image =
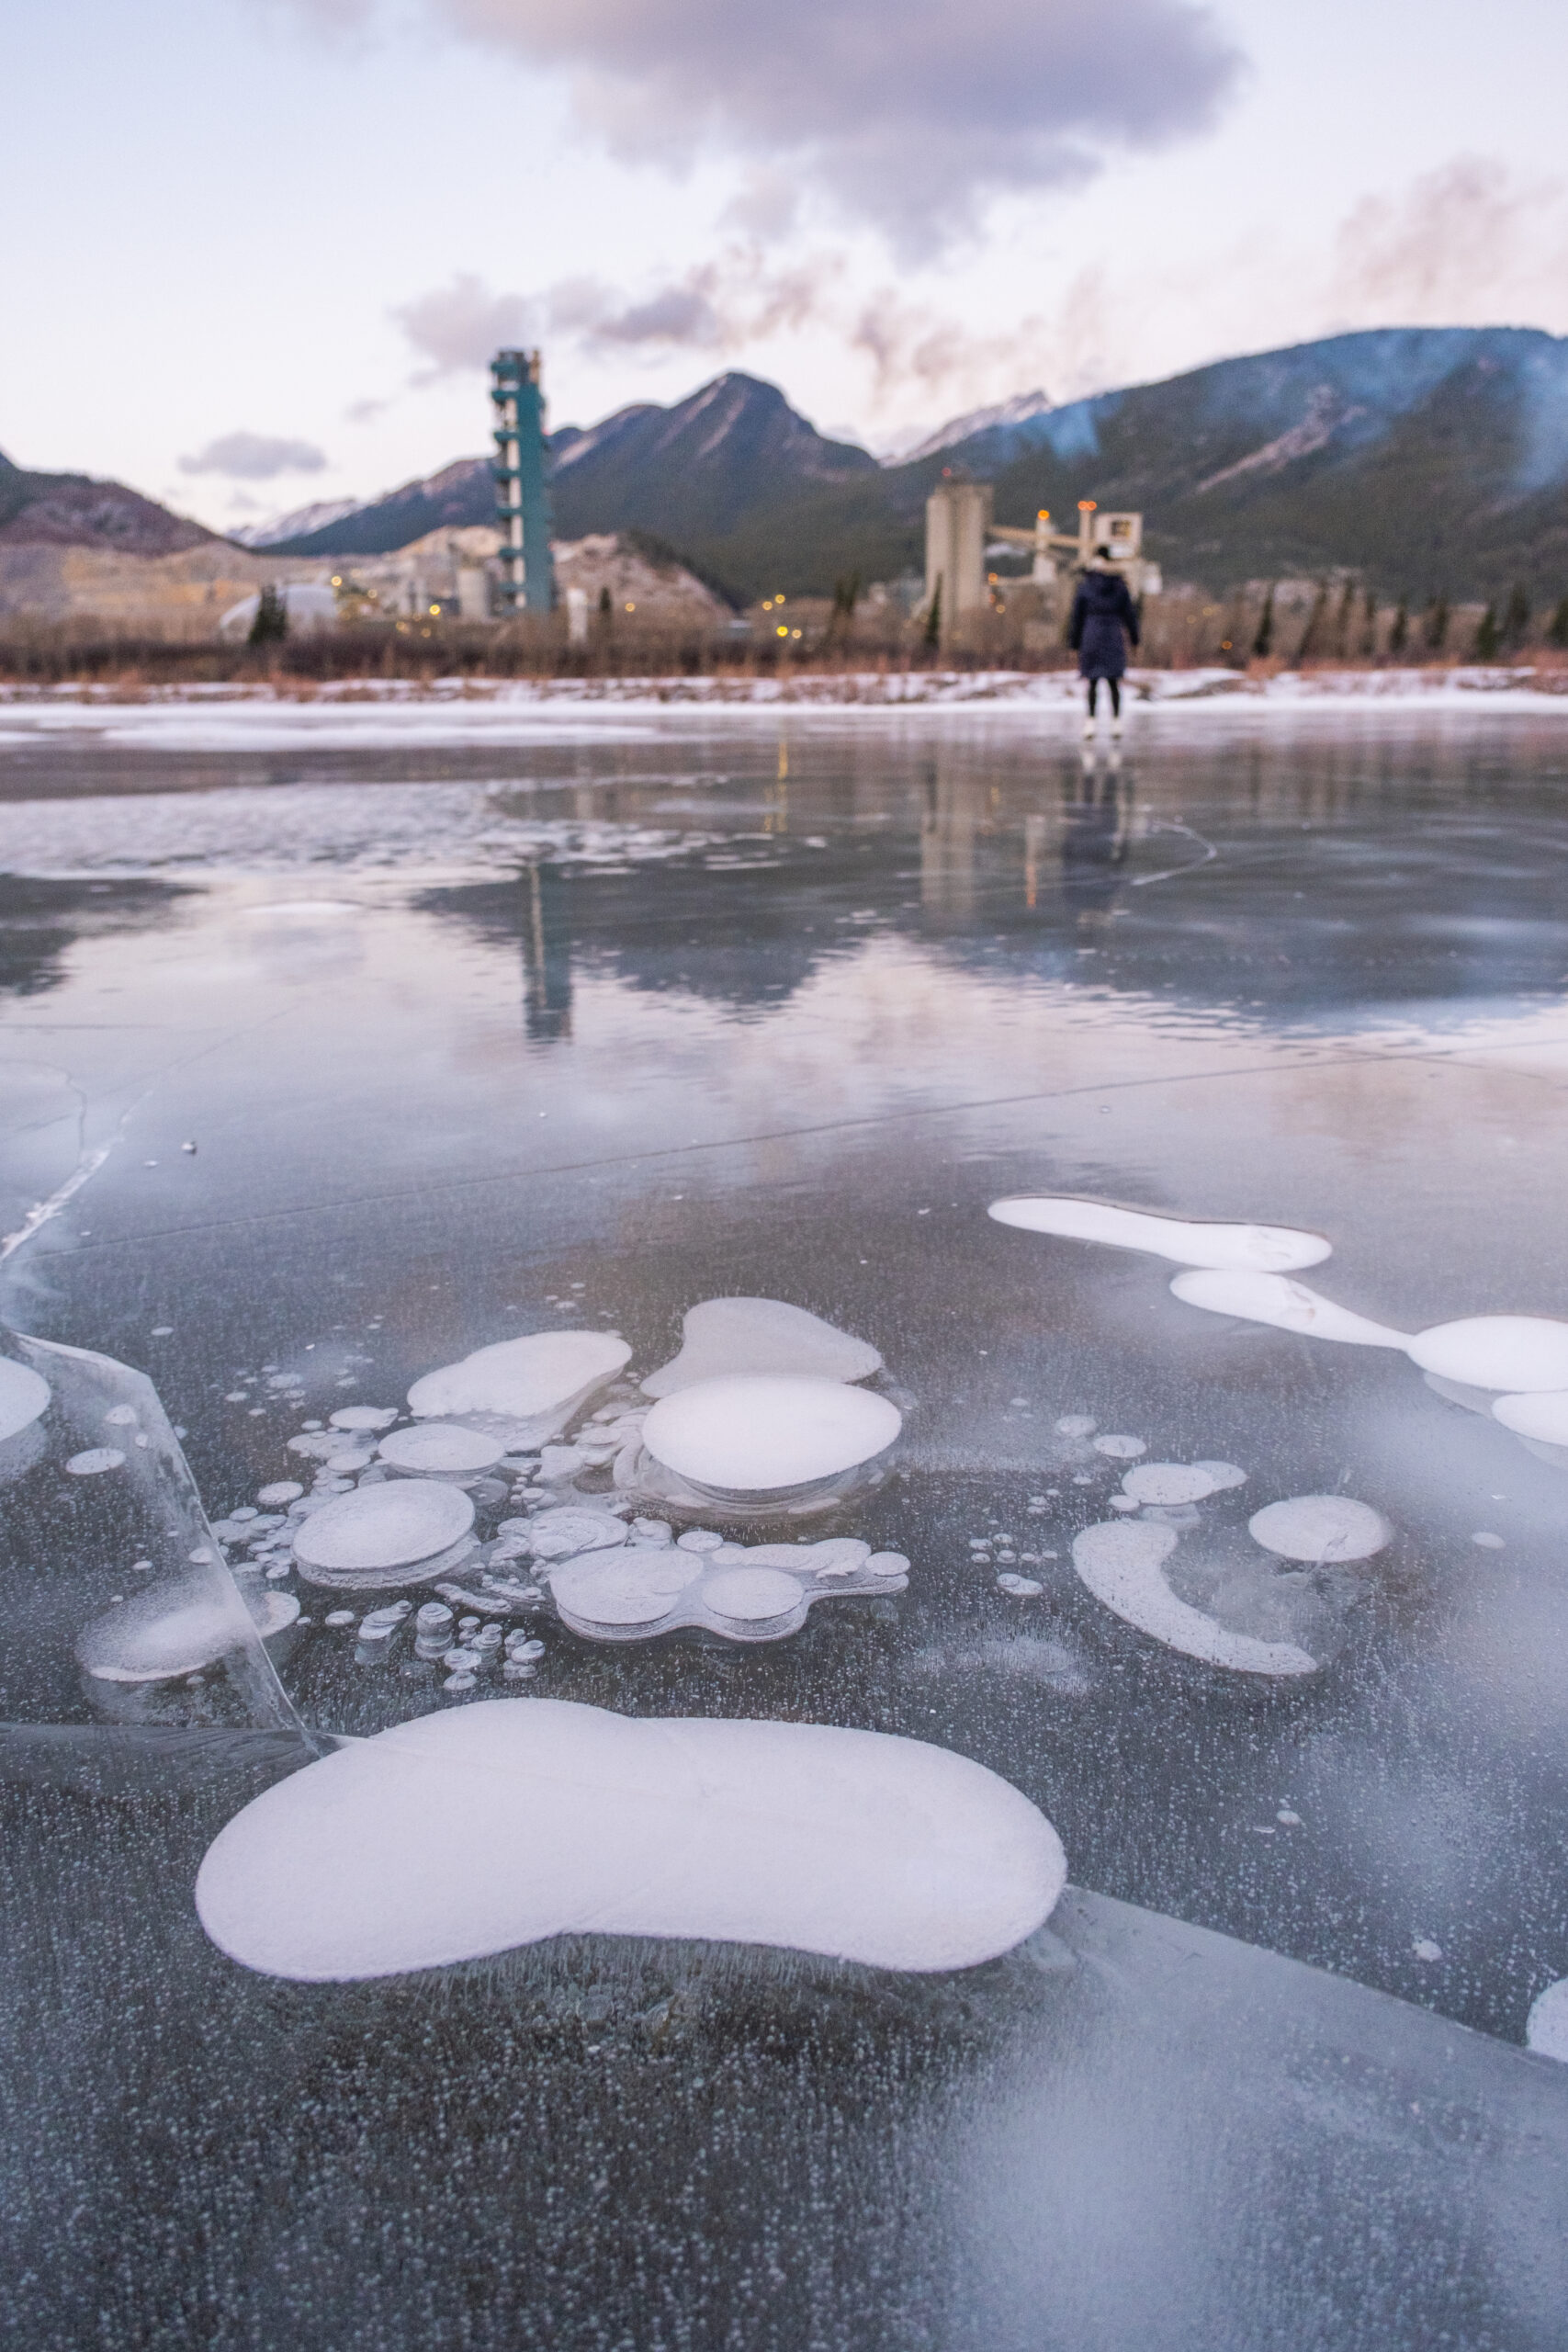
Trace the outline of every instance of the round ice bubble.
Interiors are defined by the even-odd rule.
[[[1406,1343],[1411,1359],[1425,1372],[1483,1389],[1511,1392],[1551,1392],[1568,1388],[1568,1321],[1529,1316],[1491,1316],[1461,1319],[1424,1329]]]
[[[1192,1267],[1281,1272],[1314,1264],[1330,1256],[1332,1246],[1323,1236],[1300,1230],[1241,1223],[1191,1221],[1071,1196],[1016,1196],[992,1203],[987,1213],[996,1221],[1023,1229],[1148,1252]]]
[[[1283,1499],[1264,1507],[1248,1521],[1249,1531],[1258,1544],[1279,1555],[1303,1562],[1321,1564],[1371,1557],[1386,1547],[1394,1532],[1387,1521],[1370,1506],[1341,1495],[1311,1495]]]
[[[558,1605],[592,1624],[628,1626],[650,1625],[668,1614],[676,1597],[693,1577],[693,1564],[666,1550],[656,1553],[628,1550],[559,1568],[551,1578],[551,1592]]]
[[[1561,2062],[1568,2062],[1568,1976],[1548,1985],[1535,1999],[1529,2013],[1526,2030],[1527,2047],[1538,2053]]]
[[[382,1439],[378,1449],[381,1458],[398,1469],[433,1476],[472,1476],[488,1469],[501,1459],[506,1448],[501,1441],[469,1429],[443,1422],[431,1422],[399,1430]]]
[[[732,1375],[694,1384],[656,1402],[644,1423],[643,1444],[664,1467],[707,1488],[740,1494],[781,1492],[825,1480],[871,1461],[896,1442],[902,1416],[886,1397],[833,1381],[804,1375]]]
[[[300,1566],[333,1572],[376,1572],[414,1566],[443,1553],[467,1534],[473,1525],[474,1505],[459,1487],[432,1481],[397,1480],[362,1487],[334,1498],[302,1521],[293,1542]]]
[[[33,1368],[0,1356],[0,1443],[17,1434],[36,1421],[47,1408],[51,1399],[49,1385]]]
[[[123,1466],[126,1457],[122,1450],[113,1447],[101,1447],[85,1450],[70,1457],[65,1464],[66,1472],[77,1476],[99,1475]]]
[[[1568,1389],[1498,1396],[1491,1409],[1499,1423],[1516,1433],[1549,1444],[1568,1447]]]
[[[1216,1482],[1204,1466],[1161,1463],[1140,1463],[1122,1478],[1123,1492],[1140,1504],[1168,1506],[1198,1502],[1216,1491]]]
[[[970,1967],[1010,1950],[1047,1919],[1066,1883],[1066,1861],[1053,1826],[1017,1790],[970,1759],[908,1738],[809,1724],[709,1719],[633,1720],[569,1702],[495,1700],[424,1717],[345,1747],[281,1781],[242,1809],[209,1847],[197,1881],[196,1907],[209,1937],[241,1965],[295,1981],[363,1980],[482,1958],[549,1937],[581,1932],[705,1939],[797,1949],[893,1970],[931,1971]],[[453,1868],[453,1823],[484,1868]]]
[[[257,1503],[266,1507],[286,1505],[299,1498],[304,1493],[303,1486],[297,1481],[284,1480],[271,1483],[257,1491]]]
[[[378,1431],[389,1428],[397,1419],[396,1409],[358,1405],[340,1408],[329,1416],[330,1426],[342,1430]]]
[[[1236,1465],[1224,1460],[1203,1459],[1194,1463],[1191,1467],[1207,1475],[1210,1478],[1213,1491],[1228,1489],[1247,1483],[1247,1473]]]
[[[1111,1433],[1097,1437],[1091,1441],[1094,1450],[1111,1459],[1133,1460],[1147,1452],[1146,1442],[1131,1435],[1121,1433]]]
[[[786,1614],[800,1604],[802,1589],[795,1577],[781,1570],[764,1567],[737,1567],[711,1577],[703,1589],[703,1600],[715,1613],[740,1622],[758,1623]]]
[[[623,1521],[608,1512],[579,1508],[564,1507],[542,1512],[524,1528],[529,1551],[536,1557],[547,1560],[569,1558],[581,1554],[623,1545],[627,1542],[628,1531]]]
[[[235,1589],[225,1584],[194,1579],[189,1583],[152,1588],[107,1611],[85,1628],[76,1644],[77,1662],[95,1679],[115,1683],[138,1684],[179,1678],[209,1668],[231,1650],[252,1640],[257,1629]],[[266,1612],[260,1630],[270,1634],[299,1611],[296,1603],[276,1620]],[[271,1596],[257,1605],[265,1613]]]

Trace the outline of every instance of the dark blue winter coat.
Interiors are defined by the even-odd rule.
[[[1128,639],[1135,647],[1139,641],[1139,620],[1124,578],[1120,574],[1089,570],[1080,580],[1072,608],[1069,644],[1078,654],[1078,669],[1081,678],[1119,679],[1125,672]]]

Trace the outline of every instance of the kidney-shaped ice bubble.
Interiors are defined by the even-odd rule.
[[[1203,1663],[1244,1672],[1274,1676],[1297,1676],[1317,1671],[1317,1661],[1296,1645],[1269,1642],[1234,1633],[1177,1597],[1163,1574],[1163,1563],[1179,1540],[1174,1530],[1156,1522],[1121,1520],[1092,1525],[1073,1541],[1074,1568],[1091,1593],[1116,1615],[1169,1647]]]
[[[705,1487],[744,1494],[781,1491],[824,1480],[872,1460],[893,1443],[901,1429],[901,1414],[886,1398],[838,1382],[799,1375],[733,1375],[694,1384],[658,1401],[649,1412],[642,1432],[646,1449],[666,1468]]]
[[[630,1347],[615,1334],[586,1331],[546,1332],[479,1349],[460,1362],[423,1375],[409,1391],[410,1409],[423,1417],[492,1414],[521,1422],[548,1424],[540,1435],[562,1425],[580,1404],[620,1372],[630,1359]]]
[[[0,1356],[0,1443],[20,1433],[40,1417],[51,1402],[51,1391],[47,1381],[36,1371],[7,1357]]]
[[[1344,1343],[1406,1349],[1411,1336],[1361,1317],[1317,1295],[1307,1286],[1280,1274],[1195,1271],[1174,1277],[1170,1284],[1171,1293],[1182,1301],[1213,1312]]]
[[[847,1382],[863,1380],[882,1368],[883,1358],[875,1349],[795,1305],[766,1298],[722,1297],[695,1304],[683,1317],[682,1349],[674,1359],[648,1376],[640,1385],[647,1395],[660,1398],[697,1381],[723,1375],[750,1374],[798,1374]]]
[[[1547,1986],[1535,1999],[1529,2013],[1526,2032],[1527,2047],[1540,2054],[1562,2062],[1568,2062],[1568,1976]]]
[[[1342,1495],[1311,1495],[1282,1499],[1260,1509],[1248,1521],[1249,1532],[1261,1546],[1283,1557],[1318,1565],[1371,1557],[1387,1546],[1394,1532],[1387,1521],[1371,1507]]]
[[[353,1572],[379,1573],[416,1566],[441,1555],[468,1533],[474,1520],[474,1503],[461,1488],[441,1483],[409,1479],[366,1486],[333,1499],[302,1521],[293,1542],[296,1557],[302,1568],[340,1575]]]
[[[1140,1504],[1169,1506],[1198,1502],[1213,1494],[1218,1483],[1204,1465],[1188,1465],[1164,1463],[1140,1464],[1123,1476],[1123,1492]]]
[[[396,1431],[380,1441],[378,1449],[381,1458],[398,1469],[437,1476],[473,1476],[484,1471],[499,1461],[506,1449],[501,1440],[467,1428],[447,1423],[433,1422]]]
[[[1522,1436],[1551,1445],[1568,1447],[1568,1389],[1498,1396],[1492,1408],[1495,1418],[1506,1428]]]
[[[994,1220],[1023,1229],[1148,1252],[1191,1267],[1281,1272],[1315,1264],[1331,1255],[1332,1245],[1322,1236],[1294,1229],[1250,1224],[1186,1220],[1071,1196],[1014,1196],[991,1204],[988,1213]]]
[[[1483,1389],[1514,1392],[1544,1392],[1568,1389],[1568,1321],[1525,1316],[1488,1316],[1459,1320],[1426,1329],[1406,1342],[1410,1356],[1423,1371]]]
[[[407,1724],[342,1749],[264,1792],[225,1826],[207,1853],[197,1882],[196,1906],[208,1935],[235,1961],[263,1973],[302,1981],[359,1980],[481,1958],[556,1935],[588,1932],[733,1941],[800,1950],[891,1969],[930,1971],[972,1966],[1010,1950],[1047,1918],[1065,1883],[1066,1862],[1054,1827],[1018,1791],[973,1761],[905,1737],[796,1724],[685,1719],[634,1721],[570,1702],[499,1700]],[[455,1821],[484,1869],[453,1869],[450,1842]]]

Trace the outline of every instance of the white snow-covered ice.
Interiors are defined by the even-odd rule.
[[[1495,1419],[1515,1433],[1548,1444],[1568,1448],[1568,1389],[1499,1396],[1491,1408]]]
[[[875,1349],[795,1305],[767,1298],[734,1296],[705,1300],[688,1309],[683,1318],[682,1348],[676,1356],[641,1381],[644,1393],[658,1399],[703,1380],[729,1374],[782,1374],[810,1375],[842,1382],[861,1381],[882,1369],[883,1358]]]
[[[751,1495],[805,1487],[864,1464],[885,1452],[899,1435],[902,1416],[888,1398],[837,1381],[805,1375],[734,1374],[695,1383],[655,1402],[643,1427],[643,1443],[657,1461],[678,1476],[712,1491]]]
[[[1197,1268],[1249,1270],[1279,1272],[1314,1264],[1330,1256],[1333,1246],[1323,1236],[1294,1229],[1245,1223],[1190,1220],[1067,1195],[1013,1196],[990,1204],[988,1214],[996,1221],[1027,1230],[1156,1254],[1184,1265]]]
[[[1073,1559],[1077,1575],[1094,1596],[1122,1619],[1172,1648],[1201,1662],[1243,1672],[1272,1676],[1298,1676],[1316,1671],[1318,1661],[1296,1645],[1265,1641],[1232,1632],[1172,1592],[1162,1567],[1179,1540],[1175,1531],[1156,1522],[1122,1519],[1085,1528],[1073,1543]]]
[[[233,1960],[263,1973],[306,1982],[366,1979],[478,1959],[552,1936],[580,1932],[697,1939],[783,1946],[891,1969],[925,1972],[969,1967],[1010,1950],[1047,1919],[1066,1883],[1065,1855],[1052,1825],[1015,1789],[972,1760],[908,1738],[810,1724],[694,1718],[634,1720],[573,1702],[500,1700],[432,1715],[348,1745],[270,1788],[229,1822],[208,1850],[197,1880],[196,1905],[207,1934]],[[453,1868],[452,1828],[460,1822],[465,1849],[485,1856],[484,1868]]]

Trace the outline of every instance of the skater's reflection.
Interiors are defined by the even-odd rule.
[[[1100,762],[1087,751],[1077,773],[1069,773],[1063,781],[1062,888],[1068,909],[1081,917],[1103,917],[1111,910],[1121,889],[1130,844],[1133,791],[1131,775],[1122,774],[1118,753]]]

